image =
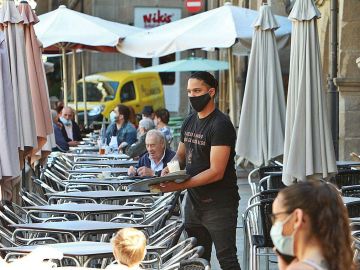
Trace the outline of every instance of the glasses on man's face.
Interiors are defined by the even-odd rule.
[[[288,211],[284,211],[282,212],[274,213],[270,214],[270,219],[271,217],[272,224],[274,224],[276,220],[276,217],[283,214],[289,214],[289,213]]]

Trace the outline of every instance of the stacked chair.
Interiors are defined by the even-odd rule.
[[[195,238],[187,237],[184,228],[184,223],[180,209],[181,199],[181,192],[174,192],[138,199],[116,201],[116,204],[121,204],[127,206],[140,206],[144,211],[115,214],[105,214],[101,217],[105,222],[138,224],[145,225],[143,231],[147,238],[147,245],[161,248],[147,253],[142,265],[143,269],[161,269],[166,270],[185,269],[189,270],[194,269],[199,270],[204,269],[209,270],[210,266],[207,261],[200,258],[203,253],[203,247],[197,246]],[[107,186],[75,185],[69,186],[68,181],[73,177],[80,178],[97,177],[97,175],[73,175],[67,172],[75,167],[72,159],[65,155],[59,155],[51,158],[47,164],[42,168],[39,176],[32,177],[29,189],[22,188],[20,194],[22,201],[22,206],[9,202],[2,202],[0,206],[0,248],[34,245],[42,245],[76,241],[72,238],[56,232],[41,232],[21,231],[14,236],[14,229],[11,225],[29,223],[58,222],[73,220],[69,214],[39,213],[30,212],[23,206],[43,206],[49,204],[49,194],[56,192],[76,192],[100,190],[114,190]],[[112,258],[94,258],[87,261],[87,266],[98,268],[104,268],[111,264],[116,264]],[[113,234],[102,234],[97,236],[90,235],[92,241],[110,242]],[[67,257],[58,262],[58,266],[79,266],[78,262]],[[14,252],[2,252],[2,256],[9,261],[25,255]],[[89,201],[73,200],[62,200],[61,203],[86,203]],[[91,220],[95,220],[100,216],[94,215]]]
[[[266,166],[254,169],[248,176],[248,182],[250,186],[252,194],[248,202],[248,207],[243,215],[244,237],[244,260],[243,265],[245,270],[252,269],[250,270],[260,269],[260,257],[265,257],[266,261],[265,266],[269,270],[269,263],[276,259],[272,251],[273,245],[270,235],[271,224],[272,204],[278,193],[281,189],[285,187],[281,180],[282,176],[282,167],[276,164],[270,166]],[[346,166],[338,167],[338,173],[328,181],[335,185],[343,197],[355,197],[360,198],[360,170]],[[346,205],[351,222],[351,227],[354,239],[353,246],[355,250],[354,260],[359,262],[360,254],[360,200],[346,203]]]
[[[252,195],[249,199],[247,208],[243,215],[244,245],[244,258],[243,265],[244,269],[259,269],[260,263],[260,257],[265,257],[266,261],[266,269],[269,269],[270,257],[276,255],[272,252],[273,244],[270,235],[270,230],[272,225],[271,220],[272,208],[272,204],[280,189],[285,187],[281,180],[282,175],[281,174],[282,167],[275,164],[274,165],[257,168],[248,174],[248,182],[251,189]]]

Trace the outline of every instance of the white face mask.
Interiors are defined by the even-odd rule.
[[[286,255],[292,256],[296,256],[294,254],[294,235],[295,231],[292,235],[288,236],[285,236],[282,234],[284,225],[285,224],[289,221],[292,215],[290,215],[283,221],[277,221],[272,227],[270,233],[271,238],[276,249],[280,252]]]
[[[117,116],[115,112],[113,110],[110,114],[109,118],[111,123],[112,123],[116,122],[117,118]]]
[[[65,119],[64,117],[60,117],[61,122],[66,126],[68,126],[72,125],[72,123],[70,119]]]

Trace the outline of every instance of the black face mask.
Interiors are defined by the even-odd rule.
[[[209,93],[207,93],[205,94],[200,96],[190,97],[189,98],[190,103],[194,110],[198,112],[201,112],[209,102],[211,99],[211,97]]]

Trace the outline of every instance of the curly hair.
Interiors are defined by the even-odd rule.
[[[144,233],[134,228],[125,228],[118,231],[117,233],[111,241],[113,246],[113,251],[115,259],[120,263],[129,267],[133,267],[135,265],[140,263],[144,259],[146,252],[146,238]]]
[[[355,270],[356,268],[353,262],[353,251],[351,247],[352,240],[351,235],[348,214],[347,210],[343,203],[341,196],[334,186],[330,184],[318,181],[309,181],[295,184],[280,191],[283,197],[285,207],[290,213],[296,209],[301,209],[309,216],[311,224],[311,232],[320,242],[321,248],[325,259],[328,264],[329,270],[338,270],[340,269]]]

